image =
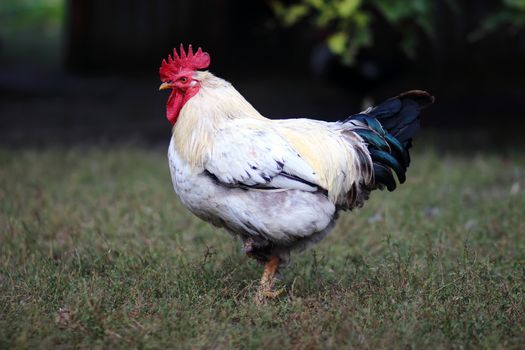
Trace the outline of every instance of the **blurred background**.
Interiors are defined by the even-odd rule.
[[[166,145],[169,140],[170,128],[163,111],[168,94],[159,91],[158,68],[161,60],[181,43],[204,47],[212,56],[211,72],[229,81],[264,115],[272,118],[303,117],[336,120],[357,112],[367,105],[410,89],[425,89],[436,95],[437,103],[425,113],[423,128],[442,146],[460,149],[509,148],[522,147],[525,143],[521,130],[524,126],[525,76],[525,0],[401,0],[397,1],[377,0],[298,0],[294,1],[180,0],[122,1],[82,0],[2,0],[0,8],[0,144],[14,147],[94,143],[131,142]]]

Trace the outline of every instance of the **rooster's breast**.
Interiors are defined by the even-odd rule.
[[[254,238],[266,240],[278,246],[297,247],[304,247],[308,242],[317,241],[326,235],[331,228],[334,220],[336,210],[334,204],[329,201],[325,193],[319,192],[308,192],[300,190],[254,190],[228,186],[221,183],[215,178],[205,171],[192,169],[178,154],[172,141],[170,145],[168,155],[172,180],[175,191],[184,205],[192,212],[200,218],[217,226],[226,228],[230,233],[239,236],[243,239]]]

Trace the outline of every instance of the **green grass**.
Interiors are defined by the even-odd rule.
[[[261,267],[241,254],[240,247],[228,234],[195,218],[180,204],[172,190],[164,151],[121,146],[107,149],[94,148],[0,151],[0,348],[122,348],[126,347],[157,348],[322,348],[525,348],[525,158],[521,155],[441,155],[429,149],[415,152],[407,183],[393,193],[377,192],[362,210],[342,215],[334,232],[314,248],[293,256],[293,263],[284,273],[285,296],[262,307],[252,303]]]

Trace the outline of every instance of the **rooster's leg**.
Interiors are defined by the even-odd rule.
[[[256,302],[263,302],[265,298],[273,299],[279,296],[285,290],[281,289],[274,291],[273,286],[275,282],[275,276],[279,266],[280,259],[276,256],[272,256],[265,264],[265,265],[262,277],[260,281],[259,289],[256,298]]]

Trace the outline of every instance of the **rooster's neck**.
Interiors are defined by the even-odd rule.
[[[193,167],[197,169],[203,168],[209,154],[211,153],[216,132],[230,121],[235,119],[244,118],[266,119],[248,102],[242,96],[231,84],[206,72],[200,72],[207,75],[201,82],[202,86],[197,94],[188,100],[180,112],[179,118],[173,129],[173,135],[176,149],[180,156]]]

